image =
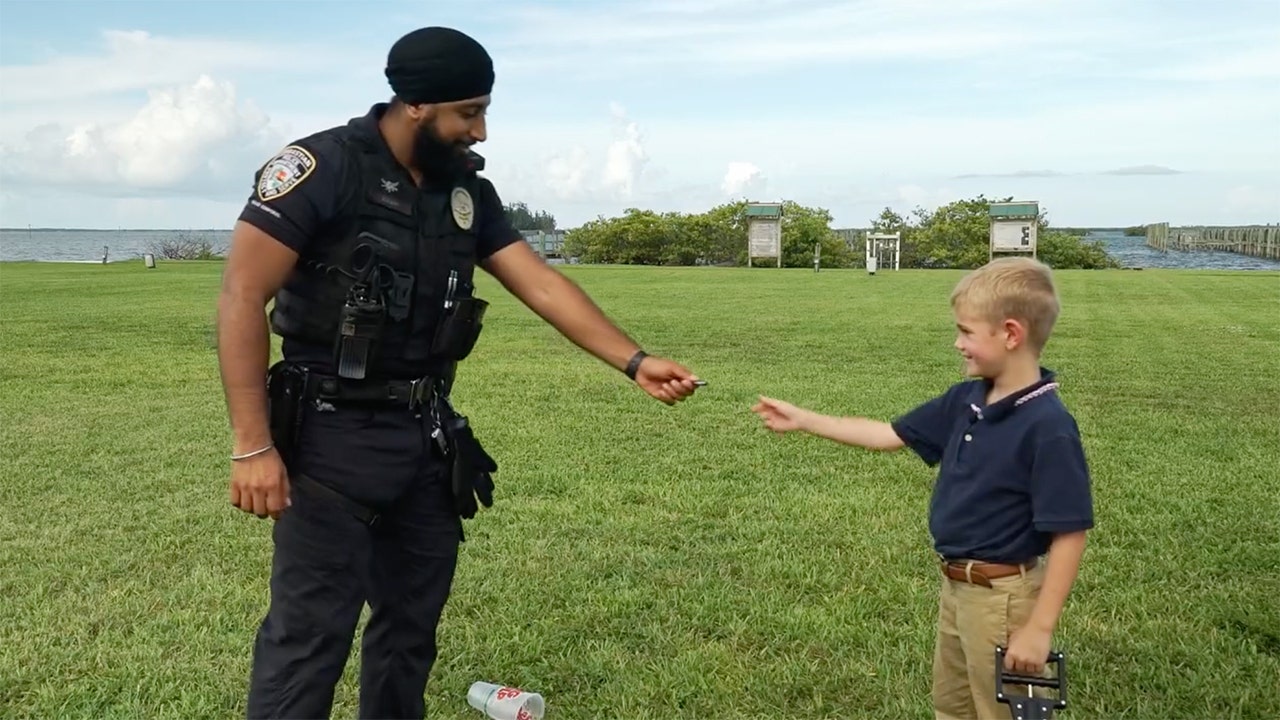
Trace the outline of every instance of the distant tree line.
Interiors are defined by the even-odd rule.
[[[747,201],[719,205],[701,213],[662,212],[630,208],[619,217],[599,217],[565,233],[563,255],[588,263],[651,265],[745,265],[747,261]],[[994,201],[981,196],[959,200],[932,210],[918,207],[906,217],[887,207],[871,223],[871,232],[901,232],[901,268],[973,268],[987,262],[989,250],[989,204]],[[860,240],[849,244],[832,228],[830,211],[785,200],[782,210],[782,266],[787,267],[811,267],[815,246],[819,246],[822,267],[862,267],[864,249]],[[1100,268],[1119,267],[1098,241],[1086,241],[1079,229],[1052,230],[1043,214],[1038,222],[1038,257],[1054,268]],[[508,216],[517,229],[554,229],[554,218],[546,212],[532,213],[522,202],[508,207]]]
[[[702,213],[659,212],[628,208],[621,217],[595,219],[565,233],[563,255],[578,258],[583,262],[650,265],[745,265],[747,260],[747,201],[723,204]],[[811,266],[815,245],[820,245],[823,266],[846,267],[855,264],[859,256],[829,227],[832,219],[828,211],[788,201],[783,203],[781,225],[782,264],[786,267]]]
[[[955,201],[931,211],[918,207],[907,218],[886,207],[872,223],[873,232],[901,232],[901,267],[974,269],[988,261],[990,246],[990,232],[989,205],[993,202],[1011,202],[1012,198],[992,200],[980,195],[974,198]],[[1037,258],[1054,268],[1094,269],[1119,267],[1119,263],[1109,256],[1101,242],[1085,240],[1083,236],[1069,231],[1051,229],[1042,211],[1037,223]]]
[[[508,221],[516,231],[541,231],[549,233],[556,230],[556,222],[554,216],[546,211],[533,212],[523,201],[504,205],[504,213]]]

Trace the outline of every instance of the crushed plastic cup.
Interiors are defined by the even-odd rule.
[[[480,681],[471,686],[467,695],[468,704],[492,720],[542,720],[544,713],[544,700],[540,694],[525,691],[518,688]]]

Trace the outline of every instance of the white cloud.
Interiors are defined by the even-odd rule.
[[[0,68],[0,83],[4,88],[2,99],[5,106],[65,100],[69,94],[81,102],[102,95],[187,83],[206,73],[224,74],[233,71],[259,72],[266,67],[276,74],[288,71],[289,67],[279,61],[282,55],[296,54],[294,48],[222,39],[160,37],[144,31],[107,30],[102,32],[103,52],[95,55],[61,55],[43,64],[25,65],[7,65]],[[307,56],[327,65],[335,62],[333,52]]]
[[[604,187],[611,189],[617,198],[631,198],[648,160],[648,156],[644,147],[638,124],[628,118],[625,108],[615,102],[610,105],[617,138],[608,146],[602,180]]]
[[[190,85],[150,91],[148,102],[131,117],[120,123],[88,122],[71,127],[48,124],[33,129],[20,144],[0,146],[1,173],[6,181],[21,185],[43,184],[73,186],[92,193],[115,196],[144,195],[160,192],[218,195],[239,187],[246,193],[254,170],[284,142],[284,136],[273,130],[266,114],[251,102],[238,100],[233,84],[202,76]]]
[[[767,185],[767,180],[760,168],[749,162],[734,161],[729,163],[721,184],[721,190],[726,196],[736,199],[740,198],[757,199],[763,194]]]
[[[543,162],[544,189],[559,200],[607,202],[613,200],[628,200],[636,197],[649,162],[649,156],[639,124],[628,117],[626,109],[615,101],[610,105],[612,137],[598,152],[591,152],[579,142],[555,152]],[[562,131],[558,135],[579,139],[591,137],[589,132],[567,133]],[[518,173],[508,172],[499,174],[511,178]],[[538,194],[541,190],[533,188],[523,188]],[[553,136],[558,133],[547,133],[544,137]]]
[[[590,157],[586,150],[580,146],[576,146],[551,158],[546,165],[546,183],[556,198],[571,199],[580,197],[588,193],[590,189],[587,183],[591,164]]]

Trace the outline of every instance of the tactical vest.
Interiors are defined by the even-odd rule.
[[[446,374],[453,362],[460,359],[431,348],[448,300],[473,297],[477,244],[476,240],[478,181],[473,171],[443,189],[421,190],[412,183],[385,149],[351,125],[335,131],[348,159],[345,200],[335,220],[311,244],[277,295],[270,316],[272,330],[282,337],[307,344],[334,348],[336,364],[342,331],[351,329],[343,311],[357,282],[368,286],[368,295],[383,306],[368,363],[367,377],[414,377]]]

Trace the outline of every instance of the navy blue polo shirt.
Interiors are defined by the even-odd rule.
[[[985,379],[962,382],[891,422],[896,434],[930,467],[941,465],[930,504],[929,526],[937,552],[945,557],[1004,563],[1024,562],[1046,553],[1053,534],[1086,530],[1094,526],[1089,472],[1077,425],[1058,395],[1053,373],[1042,368],[1040,381],[988,406],[985,399],[992,383]]]

